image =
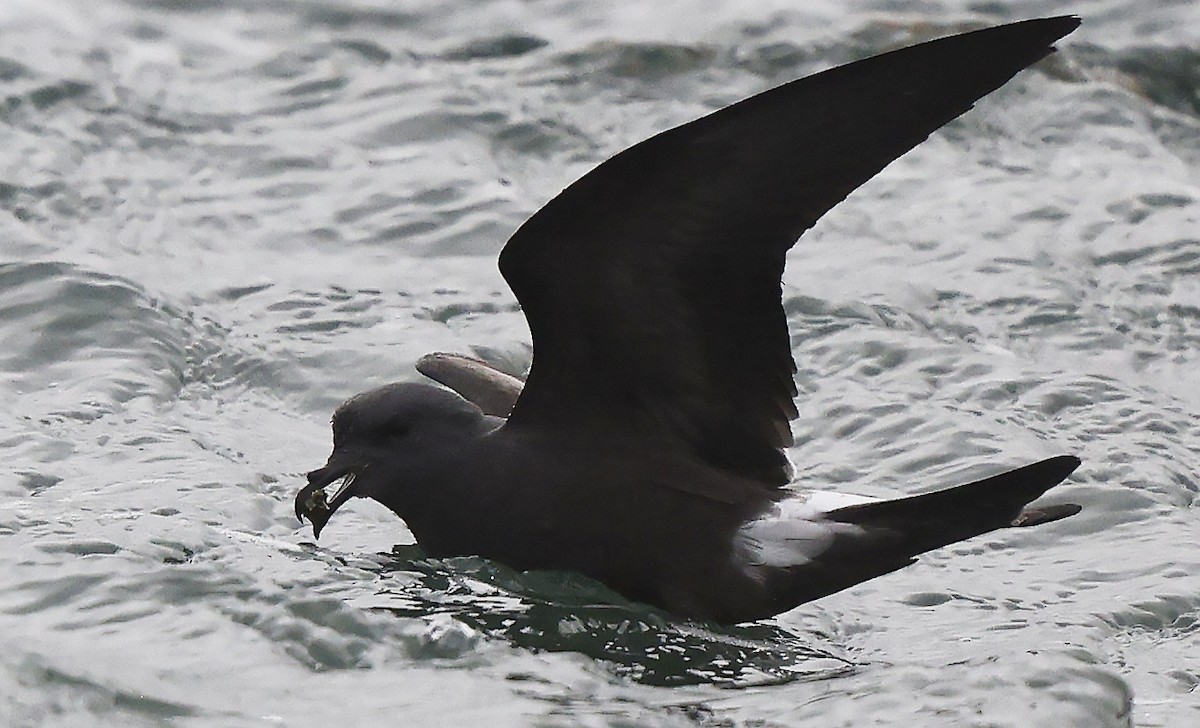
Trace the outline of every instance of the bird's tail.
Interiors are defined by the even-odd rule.
[[[921,553],[1001,528],[1031,526],[1055,521],[1079,512],[1080,506],[1070,504],[1030,507],[1026,505],[1065,479],[1081,462],[1074,456],[1059,456],[975,482],[935,492],[889,501],[877,501],[848,506],[823,513],[820,520],[843,525],[830,529],[833,539],[823,550],[793,564],[766,570],[765,581],[774,598],[763,614],[782,611],[803,602],[816,599],[907,566]]]
[[[826,519],[860,526],[872,531],[887,533],[896,539],[893,547],[899,555],[909,557],[1000,528],[1033,526],[1058,520],[1078,513],[1081,509],[1079,505],[1065,504],[1026,508],[1028,504],[1062,481],[1078,467],[1081,461],[1075,456],[1058,456],[978,481],[940,491],[894,500],[854,505],[828,512]]]

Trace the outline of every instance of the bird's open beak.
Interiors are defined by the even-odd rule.
[[[356,495],[353,486],[358,471],[350,468],[329,466],[308,473],[307,477],[309,484],[298,492],[295,502],[296,517],[302,521],[306,518],[312,523],[314,538],[319,538],[319,534],[334,512],[351,497]],[[327,498],[324,488],[341,478],[341,482],[331,498]]]

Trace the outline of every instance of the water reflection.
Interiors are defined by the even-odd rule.
[[[783,683],[803,679],[821,679],[851,673],[856,665],[824,643],[819,635],[794,632],[767,621],[729,627],[674,620],[657,609],[628,601],[597,582],[575,574],[556,572],[519,572],[480,558],[426,559],[415,546],[397,547],[380,565],[381,588],[374,608],[406,618],[424,620],[431,626],[426,634],[431,657],[471,649],[471,632],[533,651],[576,652],[604,662],[615,674],[646,685],[669,686],[705,684],[733,687]]]

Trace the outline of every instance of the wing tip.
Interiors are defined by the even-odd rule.
[[[485,414],[500,417],[508,417],[523,388],[523,382],[480,359],[466,355],[442,352],[435,352],[421,357],[416,363],[416,369],[425,376],[451,389],[480,408]]]

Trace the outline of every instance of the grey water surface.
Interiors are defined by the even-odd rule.
[[[383,0],[4,0],[0,19],[0,726],[1081,726],[1200,726],[1200,4],[1188,1],[974,2],[387,2]],[[758,624],[729,629],[673,622],[570,575],[514,573],[479,559],[421,560],[400,520],[367,501],[343,508],[317,545],[291,511],[292,494],[327,455],[329,413],[344,397],[388,381],[417,378],[412,363],[429,350],[474,352],[516,372],[529,363],[528,329],[494,262],[508,234],[529,214],[590,166],[648,135],[780,82],[911,42],[987,24],[1067,11],[1085,19],[1055,57],[1019,78],[888,169],[825,218],[792,252],[784,290],[801,393],[793,456],[801,485],[885,497],[951,485],[1054,454],[1077,453],[1085,463],[1055,496],[1084,505],[1082,515],[1043,528],[991,534],[924,556],[917,565]]]

